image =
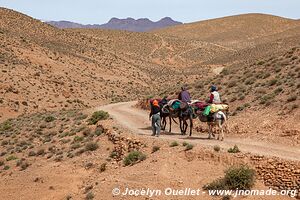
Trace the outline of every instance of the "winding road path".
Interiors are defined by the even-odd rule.
[[[207,134],[200,134],[194,131],[194,133],[192,137],[180,135],[180,131],[176,125],[172,127],[174,133],[162,132],[161,136],[158,139],[185,141],[192,143],[210,147],[218,144],[222,148],[227,149],[234,146],[236,144],[242,152],[248,152],[257,154],[262,155],[279,157],[284,159],[295,160],[300,161],[300,148],[280,145],[278,144],[274,144],[242,138],[232,138],[225,135],[224,141],[212,140],[207,140]],[[128,130],[134,134],[138,134],[148,136],[146,137],[151,137],[151,130],[149,118],[149,113],[143,110],[133,107],[138,102],[132,101],[106,105],[97,107],[96,110],[103,110],[107,112],[124,128]]]

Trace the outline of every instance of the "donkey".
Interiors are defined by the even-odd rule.
[[[223,111],[218,111],[214,113],[209,115],[210,116],[205,116],[201,113],[198,117],[201,122],[206,122],[208,125],[208,130],[209,134],[208,138],[211,139],[211,136],[215,137],[213,130],[214,127],[218,128],[218,138],[216,139],[223,141],[224,139],[224,131],[228,132],[228,128],[226,123],[228,118],[227,112],[224,113]]]
[[[166,128],[167,122],[167,118],[169,118],[169,132],[171,132],[172,128],[172,121],[174,121],[174,123],[179,124],[175,121],[176,120],[174,119],[179,117],[179,111],[174,111],[170,110],[169,106],[168,105],[164,105],[162,109],[162,117],[161,115],[162,119],[162,130],[165,130]]]
[[[192,134],[193,124],[193,112],[191,107],[190,106],[184,111],[181,112],[183,113],[179,116],[180,126],[181,134],[184,135],[185,135],[188,127],[188,122],[186,121],[189,121],[190,131],[189,136],[193,135]]]

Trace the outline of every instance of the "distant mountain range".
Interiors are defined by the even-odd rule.
[[[132,18],[128,18],[124,19],[113,18],[107,23],[101,25],[97,24],[89,25],[91,24],[85,25],[68,21],[49,21],[45,22],[47,23],[58,28],[81,28],[102,29],[124,30],[138,32],[143,32],[150,31],[156,29],[163,28],[171,26],[178,25],[182,24],[182,22],[175,21],[171,18],[170,17],[166,17],[156,22],[151,21],[147,18],[143,18],[139,19],[136,20]]]

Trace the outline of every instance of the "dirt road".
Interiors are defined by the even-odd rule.
[[[215,139],[207,140],[207,134],[201,134],[194,131],[192,137],[180,135],[180,132],[177,125],[173,125],[172,132],[174,133],[163,132],[158,139],[164,139],[174,141],[174,140],[181,141],[186,141],[195,144],[206,146],[210,146],[218,145],[222,148],[227,149],[234,146],[236,144],[242,152],[248,152],[257,154],[262,155],[271,156],[275,156],[286,159],[295,160],[300,160],[300,149],[295,147],[284,146],[280,145],[251,140],[243,138],[232,138],[225,135],[225,140],[223,141],[213,140]],[[138,102],[132,101],[134,102],[125,102],[113,104],[97,107],[96,110],[103,110],[108,112],[122,127],[135,134],[140,134],[151,138],[151,130],[149,118],[149,113],[143,110],[138,109],[133,106]]]

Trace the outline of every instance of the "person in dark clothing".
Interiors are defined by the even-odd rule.
[[[180,100],[185,103],[190,103],[191,101],[191,97],[189,92],[188,92],[186,87],[184,86],[180,88],[182,89],[180,90],[182,90],[179,95],[178,98]]]
[[[184,86],[182,86],[181,89],[181,91],[178,97],[178,99],[182,102],[180,107],[181,107],[180,111],[179,116],[182,117],[184,112],[189,111],[187,110],[189,106],[188,103],[192,102],[191,101],[191,97],[189,92],[188,92],[186,87]]]
[[[149,119],[152,118],[152,124],[151,122],[152,128],[152,136],[157,136],[157,138],[160,134],[161,124],[161,119],[160,115],[161,113],[161,109],[157,100],[154,100],[151,105],[151,111],[149,115]]]

